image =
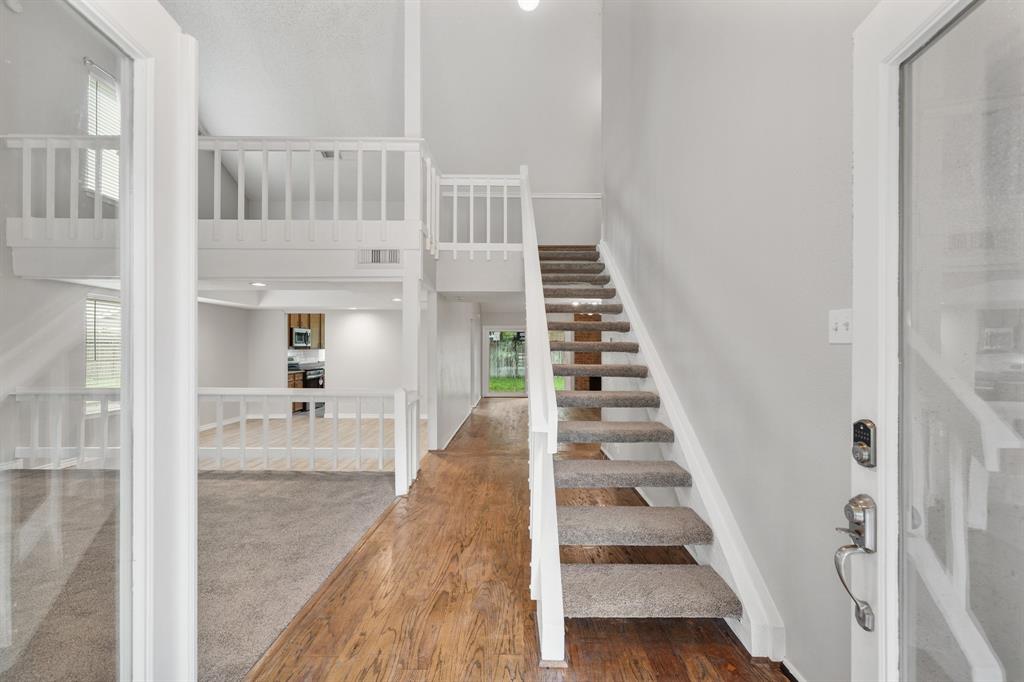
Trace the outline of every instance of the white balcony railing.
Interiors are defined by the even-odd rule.
[[[523,203],[521,191],[521,175],[447,175],[440,172],[429,155],[425,155],[426,198],[424,227],[427,247],[437,260],[443,252],[449,252],[454,260],[463,252],[472,261],[479,253],[488,261],[497,253],[507,260],[510,253],[523,252]]]
[[[553,466],[553,459],[558,447],[557,438],[558,418],[546,312],[528,168],[524,165],[521,169],[520,183],[522,196],[524,283],[526,310],[526,326],[527,378],[529,420],[531,567],[531,596],[536,600],[541,659],[550,662],[564,662],[564,616]]]
[[[88,247],[115,240],[117,232],[117,204],[104,196],[103,173],[93,173],[95,186],[86,186],[84,171],[89,159],[82,154],[92,154],[94,168],[103,168],[104,155],[118,154],[120,139],[116,136],[64,135],[39,136],[19,135],[7,135],[0,137],[7,147],[20,152],[21,183],[21,206],[7,221],[8,245],[13,247],[47,245]]]
[[[417,392],[400,389],[333,391],[317,389],[205,388],[199,389],[199,410],[213,412],[212,420],[199,432],[196,454],[200,470],[268,471],[385,471],[394,472],[396,494],[405,494],[416,475],[421,457],[426,451]],[[117,469],[120,461],[120,389],[53,388],[16,390],[15,397],[26,425],[19,433],[13,461],[4,462],[2,468],[58,469],[63,468]],[[309,411],[294,415],[291,405],[303,402]]]

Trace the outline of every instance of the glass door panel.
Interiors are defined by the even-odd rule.
[[[487,382],[485,395],[497,397],[502,396],[523,396],[526,391],[526,336],[524,330],[487,329],[486,333],[487,345]]]
[[[902,197],[900,493],[900,592],[901,678],[908,680],[1024,679],[1024,386],[1024,3],[983,0],[902,66]]]
[[[0,259],[0,496],[0,679],[117,679],[128,659],[130,595],[130,402],[121,390],[127,383],[127,319],[122,305],[121,256],[129,231],[121,221],[128,171],[120,150],[128,122],[124,102],[130,102],[130,60],[62,0],[23,2],[19,13],[0,6]]]

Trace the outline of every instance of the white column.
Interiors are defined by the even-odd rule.
[[[429,289],[427,293],[426,317],[423,323],[425,339],[427,346],[428,369],[427,374],[427,384],[421,393],[421,400],[426,401],[423,408],[426,412],[428,421],[428,449],[435,450],[439,448],[438,421],[438,408],[437,395],[440,378],[440,365],[438,361],[438,325],[437,321],[438,303],[438,295],[436,290]]]
[[[420,284],[419,277],[421,255],[418,251],[408,251],[403,278],[402,303],[402,361],[401,386],[407,390],[419,390],[419,353],[421,312],[420,305]]]

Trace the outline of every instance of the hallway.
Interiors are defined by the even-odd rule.
[[[537,633],[529,590],[528,504],[525,399],[485,399],[478,405],[447,449],[424,458],[421,475],[408,496],[392,505],[314,595],[249,674],[250,680],[321,679],[346,680],[785,680],[776,664],[751,660],[722,620],[567,620],[568,671],[538,669]],[[578,562],[692,563],[683,548],[607,548],[577,547],[562,549]],[[633,490],[565,490],[558,493],[561,504],[644,504]],[[592,446],[566,445],[562,455],[567,458],[601,457]],[[575,418],[594,417],[576,409]]]

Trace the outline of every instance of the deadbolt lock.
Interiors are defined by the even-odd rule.
[[[867,419],[860,419],[853,424],[853,435],[852,456],[856,463],[868,468],[874,468],[876,464],[876,428],[874,423]]]

